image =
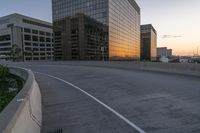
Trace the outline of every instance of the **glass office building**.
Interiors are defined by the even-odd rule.
[[[140,9],[134,0],[52,0],[53,16],[54,29],[55,37],[55,59],[58,60],[72,59],[91,60],[99,60],[103,59],[110,60],[138,60],[140,57]],[[76,26],[73,24],[77,23]]]
[[[157,33],[153,26],[150,24],[146,24],[148,25],[141,25],[141,60],[148,61],[156,61],[157,55]]]

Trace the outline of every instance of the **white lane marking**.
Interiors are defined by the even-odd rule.
[[[97,102],[107,109],[113,113],[117,116],[124,121],[133,128],[135,129],[140,133],[145,133],[145,131],[144,131],[139,127],[133,123],[125,117],[119,113],[115,110],[110,107],[98,99],[94,97],[94,96],[83,90],[77,86],[60,78],[47,74],[39,72],[35,72],[35,73],[47,76],[51,78],[53,78],[57,80],[65,83],[71,86],[80,91]]]

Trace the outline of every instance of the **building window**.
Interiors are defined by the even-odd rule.
[[[46,51],[51,51],[51,49],[49,48],[47,48]]]
[[[33,35],[34,34],[38,34],[38,30],[32,30]]]
[[[45,56],[45,53],[40,53],[41,56]]]
[[[26,60],[29,61],[32,59],[29,57],[27,57]]]
[[[4,36],[0,36],[0,41],[9,41],[11,39],[10,35],[2,35]]]
[[[45,44],[40,44],[40,47],[45,47]]]
[[[27,51],[31,51],[32,49],[29,47],[25,47],[26,52]]]
[[[38,44],[37,43],[33,43],[33,46],[38,46]]]
[[[40,37],[40,42],[45,42],[45,38],[44,37]]]
[[[39,58],[38,57],[34,57],[33,60],[39,60]]]
[[[26,41],[25,46],[31,46],[31,43],[27,43]]]
[[[12,49],[10,48],[0,48],[0,51],[10,51]]]
[[[10,46],[12,44],[10,43],[0,43],[0,46]]]
[[[30,20],[26,19],[23,19],[23,23],[25,23],[29,24],[43,27],[50,28],[52,29],[52,26],[44,24]]]
[[[27,33],[31,33],[31,30],[27,28],[24,28],[24,32]]]
[[[36,42],[38,41],[38,36],[32,36],[32,40]]]
[[[51,42],[51,38],[46,38],[46,42]]]
[[[46,31],[46,36],[51,36],[51,33],[47,32]]]
[[[41,35],[45,35],[45,32],[41,31],[38,33]]]
[[[15,25],[13,24],[9,24],[7,25],[8,29],[9,27],[13,27]]]
[[[39,53],[35,53],[32,55],[37,56],[39,55]]]
[[[45,57],[41,57],[40,60],[45,60]]]
[[[27,41],[31,41],[31,36],[29,35],[24,35],[24,39]]]
[[[46,47],[51,47],[51,44],[46,44]]]
[[[37,48],[33,48],[33,51],[39,51],[39,49]]]
[[[45,51],[45,48],[40,48],[40,51]]]

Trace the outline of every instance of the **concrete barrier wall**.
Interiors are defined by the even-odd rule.
[[[47,62],[39,63],[39,65],[68,65],[83,66],[87,66],[104,67],[111,68],[124,69],[128,69],[145,71],[164,72],[176,74],[181,74],[195,76],[200,76],[200,64],[191,64],[185,63],[187,64],[175,63],[165,63],[147,62],[121,61],[81,61],[54,61],[50,62]],[[38,65],[38,62],[32,62],[32,65]],[[22,65],[26,65],[23,61]],[[30,65],[31,64],[27,62],[27,65]],[[20,63],[19,64],[20,66]]]
[[[196,76],[200,76],[200,65],[198,64],[188,64],[172,63],[156,63],[149,62],[145,63],[141,63],[140,68],[142,70],[157,71],[161,72],[165,72],[179,74],[189,75]]]
[[[189,64],[171,63],[165,63],[147,62],[142,62],[124,61],[108,61],[104,62],[96,61],[68,61],[64,62],[51,62],[50,65],[54,64],[58,64],[67,65],[65,64],[72,65],[87,66],[104,67],[113,68],[135,70],[147,71],[162,72],[177,74],[181,74],[195,76],[200,76],[200,64]]]
[[[41,127],[42,118],[41,99],[41,95],[40,90],[33,74],[31,71],[18,68],[10,68],[10,72],[13,74],[18,76],[26,80],[26,82],[23,88],[18,94],[11,102],[0,114],[0,132],[3,133],[40,133]]]

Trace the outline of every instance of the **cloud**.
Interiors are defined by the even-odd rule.
[[[163,39],[170,38],[181,38],[183,36],[179,35],[163,35],[162,37]]]

